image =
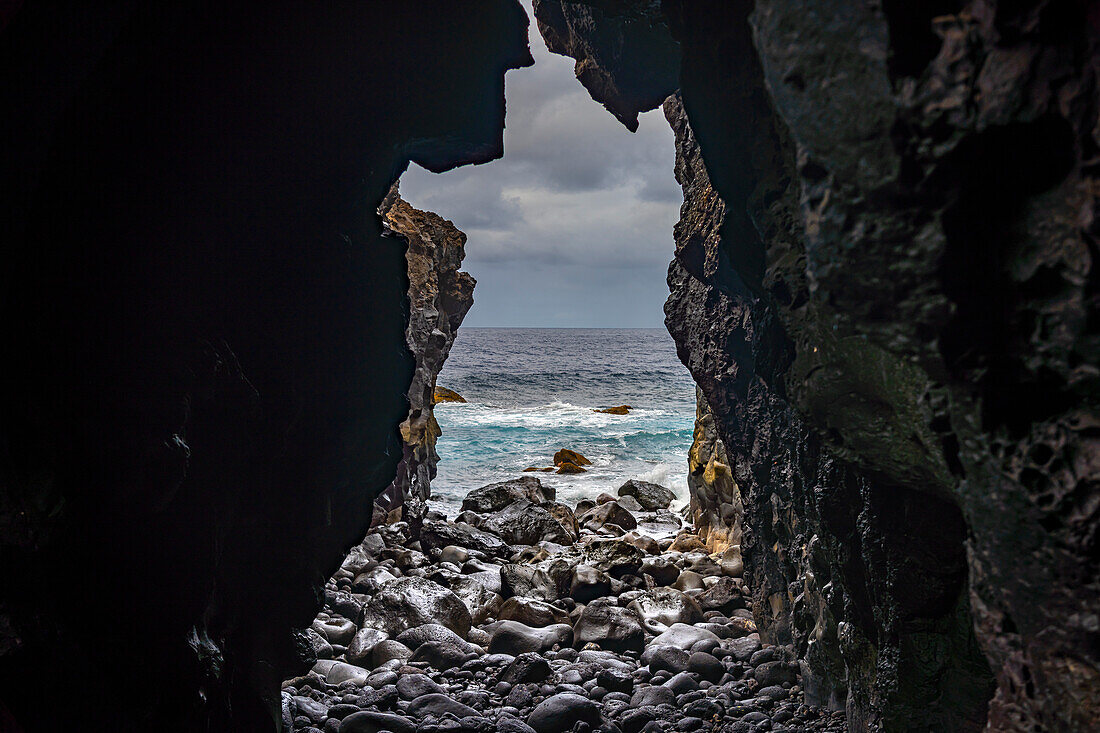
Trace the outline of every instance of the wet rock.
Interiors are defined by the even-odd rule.
[[[658,588],[641,594],[631,602],[628,607],[635,611],[647,630],[655,634],[660,634],[676,623],[693,624],[703,620],[703,613],[696,601],[683,593],[672,588]]]
[[[650,643],[646,648],[641,657],[641,662],[649,666],[651,672],[665,671],[676,674],[687,670],[690,657],[690,652],[672,645]]]
[[[602,600],[591,602],[585,607],[575,625],[573,644],[575,648],[582,648],[588,643],[596,643],[603,649],[620,653],[628,651],[641,652],[644,648],[644,630],[636,612],[631,609],[619,607]]]
[[[368,658],[372,668],[377,668],[396,660],[402,662],[409,660],[413,653],[408,647],[401,643],[394,640],[387,639],[379,642],[371,647]]]
[[[618,406],[606,408],[593,409],[593,412],[606,414],[619,415],[627,415],[632,408],[628,405],[622,405]]]
[[[588,470],[571,462],[566,461],[559,464],[557,464],[557,469],[556,473],[561,474],[577,474],[586,472]]]
[[[389,713],[369,711],[361,711],[348,716],[342,720],[338,729],[339,733],[416,733],[416,724],[404,717]]]
[[[536,504],[555,499],[555,491],[553,487],[545,486],[535,477],[523,477],[487,485],[471,491],[462,502],[461,509],[483,514],[487,514],[500,511],[516,501],[523,501]]]
[[[500,673],[499,682],[505,682],[513,686],[521,684],[542,682],[551,676],[552,670],[549,663],[536,653],[528,652],[519,655]]]
[[[580,565],[575,568],[569,590],[569,596],[579,603],[587,603],[596,599],[611,595],[611,577],[597,569],[586,565]]]
[[[749,662],[755,653],[760,650],[761,646],[760,640],[756,635],[752,635],[728,641],[723,644],[725,648],[729,649],[735,659],[740,662]]]
[[[715,683],[719,681],[725,673],[725,669],[721,662],[711,654],[699,651],[695,651],[690,656],[687,667],[687,671],[698,674],[703,679]]]
[[[519,500],[510,504],[502,510],[487,518],[481,526],[484,530],[498,535],[507,543],[519,545],[534,545],[544,540],[561,544],[570,544],[577,538],[572,526],[567,527],[555,515],[562,516],[568,524],[572,514],[565,515],[561,509],[569,510],[562,505],[555,505],[553,513],[543,505],[535,504],[525,500]]]
[[[444,625],[463,637],[469,632],[471,625],[471,615],[465,604],[451,591],[426,579],[409,577],[389,582],[374,596],[371,603],[364,608],[363,625],[383,630],[392,636],[414,627],[432,623]]]
[[[698,626],[691,626],[680,623],[674,623],[668,630],[657,636],[651,641],[649,645],[667,645],[676,647],[681,649],[688,650],[696,643],[703,640],[711,640],[720,641],[719,637],[713,632]]]
[[[754,677],[761,687],[788,684],[793,684],[797,682],[799,668],[797,663],[781,661],[772,661],[759,664],[754,671]]]
[[[468,401],[455,391],[448,388],[437,385],[434,387],[432,399],[433,404],[448,403],[465,403]]]
[[[591,461],[581,454],[570,449],[561,449],[554,454],[553,461],[555,465],[561,465],[564,463],[569,463],[575,466],[582,466],[591,465]]]
[[[463,522],[432,521],[424,521],[421,531],[420,540],[425,550],[441,550],[445,547],[452,545],[479,551],[493,557],[506,557],[512,554],[511,548],[497,536],[479,529]]]
[[[446,692],[442,687],[425,675],[419,674],[402,675],[398,680],[396,686],[401,699],[410,700],[429,694],[440,694]]]
[[[657,484],[636,480],[630,480],[620,486],[617,492],[619,496],[633,496],[646,511],[654,511],[662,509],[668,509],[671,503],[675,498],[675,494],[670,490]]]
[[[517,596],[504,601],[497,617],[501,620],[514,620],[533,627],[541,627],[553,624],[561,624],[569,622],[568,614],[565,610],[541,600]]]
[[[461,666],[468,661],[477,657],[478,653],[470,650],[466,647],[453,642],[429,641],[419,646],[409,659],[409,663],[426,662],[431,668],[442,671],[446,671]]]
[[[445,694],[435,693],[429,693],[411,701],[408,708],[408,714],[417,717],[424,717],[428,715],[439,717],[445,714],[451,714],[457,717],[479,717],[478,712],[472,708],[457,701]]]
[[[637,521],[630,512],[625,509],[617,502],[613,500],[597,505],[576,519],[580,524],[594,531],[598,530],[608,524],[613,524],[625,530],[636,529]]]
[[[477,647],[465,640],[454,631],[440,624],[434,623],[429,623],[404,631],[397,636],[397,640],[412,650],[418,649],[420,645],[431,641],[451,643],[458,645],[468,652],[477,652]]]
[[[551,649],[555,644],[567,646],[573,643],[573,630],[569,625],[558,624],[540,628],[531,627],[516,621],[499,621],[492,625],[489,653],[502,653],[517,656],[525,652],[541,652]]]
[[[347,645],[356,633],[356,628],[354,623],[344,618],[332,618],[325,620],[318,619],[313,622],[312,629],[318,633],[323,637],[331,644]]]
[[[454,592],[468,609],[473,624],[481,623],[488,618],[496,617],[503,600],[499,594],[488,589],[484,583],[469,575],[459,575],[452,578],[448,584],[452,592]],[[496,581],[495,586],[500,587],[499,572],[490,574]]]
[[[583,562],[604,572],[615,578],[619,578],[627,574],[636,574],[641,567],[645,554],[640,550],[631,544],[620,539],[592,539],[582,549]]]
[[[630,700],[630,705],[634,707],[667,705],[674,705],[676,696],[673,690],[661,685],[654,685],[641,688],[635,691]]]
[[[362,666],[367,665],[376,666],[370,662],[370,651],[379,643],[388,638],[386,632],[369,627],[365,627],[356,633],[345,651],[345,657],[349,663]]]
[[[650,575],[658,586],[668,586],[675,582],[681,572],[679,567],[671,560],[665,556],[658,556],[656,557],[648,557],[644,559],[640,567],[641,573]]]
[[[544,601],[555,601],[564,594],[558,579],[552,577],[547,570],[533,565],[507,564],[501,567],[502,584],[506,592],[513,595],[533,598]]]
[[[329,684],[338,685],[347,682],[360,686],[365,685],[369,672],[364,668],[332,660],[322,660],[315,663],[312,670],[323,677]]]
[[[528,717],[527,724],[538,733],[558,733],[572,729],[577,723],[584,722],[593,727],[600,725],[601,717],[598,705],[585,697],[571,693],[561,693],[552,696],[537,705]]]

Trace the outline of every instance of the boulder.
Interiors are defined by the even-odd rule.
[[[545,486],[535,477],[521,477],[516,479],[487,485],[473,490],[467,495],[462,504],[461,509],[483,514],[500,511],[514,502],[523,500],[536,504],[555,499],[554,487]]]
[[[471,575],[458,575],[451,578],[449,584],[450,590],[457,595],[470,612],[472,624],[477,624],[497,615],[503,599],[499,594],[488,589],[484,583]],[[500,587],[499,572],[490,574],[497,580],[496,586]]]
[[[537,705],[528,717],[527,724],[538,733],[559,733],[570,730],[578,723],[583,721],[593,729],[601,724],[601,715],[598,705],[587,698],[577,694],[567,692],[553,695]]]
[[[542,600],[526,597],[513,597],[503,602],[497,616],[501,620],[515,620],[532,627],[543,627],[554,624],[569,623],[569,617],[566,611]]]
[[[411,701],[407,711],[409,715],[420,718],[430,715],[440,717],[448,713],[452,714],[459,718],[471,716],[481,717],[477,711],[445,694],[437,693],[430,693]]]
[[[349,663],[362,666],[370,664],[370,655],[373,648],[379,643],[387,639],[388,635],[383,631],[374,628],[366,627],[356,633],[345,651],[345,658]]]
[[[675,498],[675,494],[669,489],[653,483],[637,480],[630,480],[620,486],[617,492],[619,496],[633,496],[646,511],[655,511],[663,509],[668,509],[671,503]]]
[[[644,593],[633,600],[628,607],[635,611],[647,630],[655,634],[660,634],[676,623],[693,624],[703,620],[703,612],[694,600],[683,593],[672,588],[658,588]]]
[[[402,663],[408,660],[413,656],[413,652],[405,645],[394,640],[385,639],[372,646],[369,655],[370,666],[375,669],[393,660],[400,660]]]
[[[415,733],[417,725],[403,716],[387,713],[368,711],[361,711],[347,716],[341,721],[338,729],[338,733],[379,733],[386,731],[393,733]]]
[[[512,549],[497,536],[479,529],[464,522],[452,522],[433,520],[424,521],[421,530],[420,541],[424,551],[439,550],[451,545],[476,550],[490,556],[503,558],[512,555]]]
[[[681,623],[675,623],[666,631],[659,635],[650,642],[650,646],[657,645],[670,645],[687,651],[697,642],[706,639],[721,640],[716,634],[706,629]]]
[[[599,598],[602,598],[611,594],[611,579],[609,575],[595,568],[585,565],[579,565],[574,570],[569,592],[569,596],[580,603],[588,603]]]
[[[396,685],[398,693],[401,699],[408,700],[412,700],[424,695],[446,692],[443,688],[427,676],[422,674],[407,674],[399,677]]]
[[[630,651],[641,652],[644,648],[644,631],[636,612],[631,609],[619,607],[603,601],[594,601],[585,607],[575,625],[573,631],[573,644],[575,648],[581,648],[588,643],[595,643],[603,649],[619,653]]]
[[[613,524],[625,530],[631,530],[637,528],[637,522],[633,515],[625,509],[616,501],[612,500],[604,503],[599,503],[593,508],[587,511],[577,519],[579,523],[589,529],[596,531],[608,524]]]
[[[591,465],[591,461],[581,454],[570,449],[561,449],[554,454],[553,460],[554,464],[559,466],[565,463],[570,463],[576,466],[580,466]]]
[[[526,500],[520,500],[510,504],[502,510],[488,517],[481,526],[484,530],[498,535],[503,540],[511,544],[533,545],[545,540],[561,544],[570,544],[576,540],[577,536],[572,527],[568,527],[558,520],[556,515],[563,516],[561,509],[569,510],[563,505],[554,505],[555,511],[551,511],[543,505],[535,504]]]
[[[629,574],[636,575],[642,564],[644,553],[633,545],[618,538],[611,539],[595,539],[587,543],[582,550],[583,562],[607,573],[613,577],[620,578],[624,575]]]
[[[461,666],[466,662],[477,657],[479,653],[469,650],[469,645],[456,643],[452,641],[426,641],[419,646],[409,659],[410,662],[426,662],[431,668],[441,671],[446,671]]]
[[[606,414],[619,415],[627,415],[632,408],[628,405],[621,405],[607,408],[593,409],[593,412]]]
[[[517,656],[525,652],[541,652],[551,649],[554,645],[569,646],[573,640],[573,629],[565,624],[557,624],[541,628],[534,628],[516,621],[499,621],[487,628],[491,634],[489,649],[490,654],[502,653]]]
[[[439,624],[431,623],[407,630],[398,635],[397,640],[412,650],[416,650],[423,644],[429,642],[447,642],[457,644],[469,653],[478,652],[478,647],[464,640],[452,630]]]
[[[507,683],[513,686],[520,684],[539,683],[547,679],[553,674],[549,662],[533,651],[519,654],[501,673],[498,681]]]
[[[568,578],[561,578],[556,575],[551,575],[547,569],[528,564],[509,563],[502,566],[500,573],[503,586],[506,594],[533,598],[544,601],[555,601],[562,597],[568,590]]]
[[[665,671],[676,674],[687,670],[691,654],[687,651],[670,645],[658,645],[650,644],[643,653],[640,661],[644,664],[649,666],[651,672]]]
[[[333,660],[320,660],[314,664],[312,671],[324,678],[327,683],[334,685],[339,685],[345,682],[351,682],[357,686],[364,686],[370,673],[367,669],[353,665]]]
[[[372,602],[365,607],[363,626],[383,630],[391,636],[395,636],[408,629],[431,623],[437,623],[449,628],[463,638],[468,634],[472,622],[470,612],[461,599],[450,590],[423,578],[405,577],[387,583],[373,598]]]
[[[444,403],[467,403],[467,400],[455,391],[441,386],[436,385],[433,390],[432,401],[433,405]]]
[[[568,461],[558,464],[556,473],[561,474],[577,474],[586,472],[588,470],[571,462]]]
[[[658,556],[656,557],[648,557],[643,560],[640,570],[641,573],[650,575],[658,586],[668,586],[675,582],[679,576],[680,570],[673,561],[666,556]]]

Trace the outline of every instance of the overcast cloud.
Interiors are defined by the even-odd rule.
[[[674,138],[659,109],[641,116],[639,132],[632,134],[594,101],[573,77],[573,60],[550,54],[532,22],[531,43],[535,66],[506,74],[507,109],[504,158],[485,165],[463,167],[437,176],[413,165],[401,179],[402,196],[415,206],[450,219],[469,236],[464,267],[478,280],[474,306],[464,323],[469,326],[656,327],[663,325],[663,303],[668,294],[664,276],[673,252],[672,230],[683,197],[673,175]],[[531,2],[522,0],[530,18]]]

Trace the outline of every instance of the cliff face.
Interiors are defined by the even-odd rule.
[[[290,630],[307,626],[319,607],[322,585],[368,528],[373,497],[392,482],[403,448],[398,426],[410,416],[407,396],[415,365],[406,341],[408,279],[404,240],[385,236],[375,209],[411,159],[434,171],[501,155],[505,70],[529,63],[524,12],[513,0],[486,2],[475,15],[444,2],[299,3],[57,3],[46,0],[5,13],[0,55],[4,238],[7,256],[1,282],[7,376],[0,390],[0,684],[2,703],[26,729],[259,730],[278,721],[279,681],[298,671],[305,643]],[[60,700],[53,680],[75,679]]]
[[[685,192],[666,320],[708,403],[744,502],[744,560],[759,628],[776,641],[791,640],[804,660],[804,684],[812,698],[847,702],[850,729],[922,730],[1080,729],[1100,715],[1100,660],[1095,651],[1097,480],[1095,201],[1097,17],[1082,4],[976,2],[923,5],[761,1],[753,6],[714,2],[646,4],[608,1],[539,3],[535,9],[544,35],[561,53],[614,36],[627,47],[648,48],[652,34],[629,35],[632,24],[669,29],[680,47],[678,98],[665,105],[677,137],[677,173]],[[603,28],[578,21],[594,16],[598,7]],[[675,88],[650,88],[649,99]]]
[[[438,375],[453,343],[459,326],[473,303],[474,278],[459,269],[465,254],[466,236],[449,221],[433,213],[417,210],[398,197],[396,186],[380,208],[386,229],[403,238],[407,244],[406,256],[408,280],[409,316],[405,334],[408,347],[416,362],[408,393],[409,413],[399,427],[404,451],[393,482],[376,500],[375,522],[407,520],[417,527],[422,518],[439,458],[434,446],[441,432],[434,415],[434,391]]]

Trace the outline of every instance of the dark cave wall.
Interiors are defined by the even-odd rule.
[[[27,731],[86,725],[92,710],[98,727],[168,730],[263,730],[277,720],[279,681],[299,671],[304,647],[290,630],[307,626],[320,605],[322,585],[369,524],[373,496],[390,483],[402,454],[398,425],[408,414],[407,392],[415,365],[404,340],[407,315],[405,243],[384,233],[375,209],[410,159],[436,171],[501,155],[505,70],[529,63],[524,12],[516,2],[499,0],[470,15],[448,3],[105,3],[86,8],[51,2],[23,3],[0,34],[4,229],[7,252],[2,284],[8,376],[0,390],[0,562],[6,570],[0,605],[0,700]],[[61,669],[74,684],[59,701],[51,681]]]
[[[635,2],[538,2],[540,29],[556,51],[600,59],[601,38],[633,48],[629,55],[660,63],[651,34],[630,34],[649,14],[651,32],[667,26],[680,47],[679,98],[665,104],[677,136],[677,175],[685,190],[666,320],[684,359],[708,399],[745,503],[744,561],[759,626],[773,640],[792,640],[803,657],[807,691],[821,701],[847,698],[851,729],[968,730],[988,724],[991,730],[1083,729],[1099,718],[1100,670],[1095,620],[1097,604],[1096,338],[1095,209],[1097,12],[1085,3],[801,3]],[[653,87],[649,99],[675,90]]]

